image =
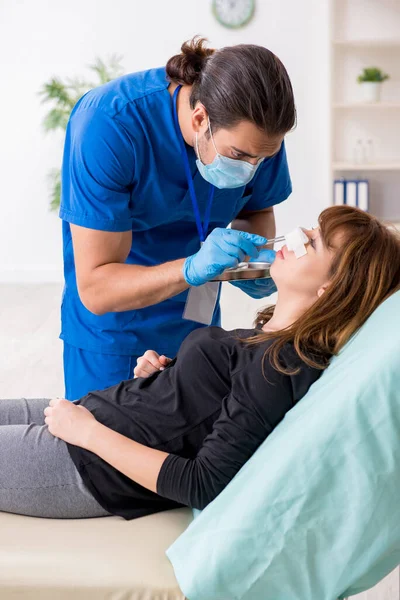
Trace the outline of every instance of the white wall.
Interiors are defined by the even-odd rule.
[[[0,281],[60,281],[62,276],[60,221],[57,216],[49,211],[47,172],[61,162],[62,138],[52,133],[45,135],[40,124],[47,108],[41,104],[37,93],[43,83],[53,75],[64,77],[88,73],[85,68],[96,56],[105,57],[115,52],[124,56],[123,64],[126,72],[162,65],[172,55],[178,52],[181,42],[197,33],[205,35],[215,47],[240,43],[254,43],[266,46],[276,53],[285,64],[293,83],[298,109],[298,128],[288,136],[287,145],[294,188],[293,196],[277,209],[278,231],[283,232],[299,224],[307,226],[314,223],[318,214],[330,201],[329,146],[329,26],[328,3],[317,0],[282,0],[277,1],[258,0],[256,17],[244,30],[231,31],[218,24],[211,12],[211,0],[155,0],[148,2],[133,0],[91,0],[62,2],[58,0],[1,0],[0,5],[0,54],[2,61],[0,104],[0,171],[1,193],[0,246]],[[223,297],[228,314],[240,310],[242,316],[255,307],[239,292],[226,285],[230,292]]]

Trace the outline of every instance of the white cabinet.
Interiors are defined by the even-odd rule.
[[[370,190],[370,212],[383,219],[400,221],[400,143],[400,0],[331,0],[331,167],[332,179],[368,179]],[[364,102],[361,87],[356,78],[366,67],[376,67],[389,74],[390,78],[382,84],[380,102]]]

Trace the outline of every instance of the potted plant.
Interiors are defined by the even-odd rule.
[[[65,131],[71,111],[76,103],[86,92],[95,87],[106,83],[122,74],[123,70],[120,63],[122,57],[113,54],[110,58],[104,61],[96,57],[95,63],[88,67],[97,75],[97,82],[88,81],[78,78],[69,78],[64,81],[57,77],[53,77],[43,85],[39,93],[42,97],[42,101],[53,105],[45,117],[43,124],[45,131],[60,130]],[[51,209],[55,210],[59,207],[61,191],[61,175],[59,167],[49,171],[49,180],[51,187]]]
[[[380,99],[381,89],[381,85],[383,81],[389,79],[389,75],[382,72],[378,67],[374,67],[363,68],[363,72],[359,75],[357,79],[361,86],[364,102],[378,102]]]

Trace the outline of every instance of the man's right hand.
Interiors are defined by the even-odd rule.
[[[170,363],[172,359],[167,357],[163,355],[160,355],[156,352],[152,350],[147,350],[142,356],[137,359],[137,365],[134,370],[134,378],[141,377],[147,378],[154,373],[158,371],[164,370],[166,366]]]
[[[211,280],[216,276],[221,274],[225,269],[235,267],[248,255],[252,258],[257,258],[259,254],[257,246],[263,246],[267,242],[266,238],[258,235],[231,229],[216,228],[209,235],[198,252],[186,259],[183,268],[183,272],[185,280],[190,286],[199,286]]]

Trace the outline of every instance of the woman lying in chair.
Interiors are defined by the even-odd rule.
[[[354,208],[339,206],[325,209],[320,216],[318,228],[305,232],[309,240],[305,255],[298,259],[285,247],[278,252],[270,271],[278,289],[277,305],[259,312],[255,329],[228,331],[215,327],[197,329],[184,340],[176,358],[170,361],[150,351],[139,360],[135,373],[138,377],[102,391],[93,392],[73,403],[60,399],[0,400],[0,510],[27,515],[55,518],[78,518],[117,515],[129,519],[183,505],[202,509],[220,493],[292,407],[302,398],[328,365],[330,360],[387,297],[400,288],[400,239],[375,218]]]

